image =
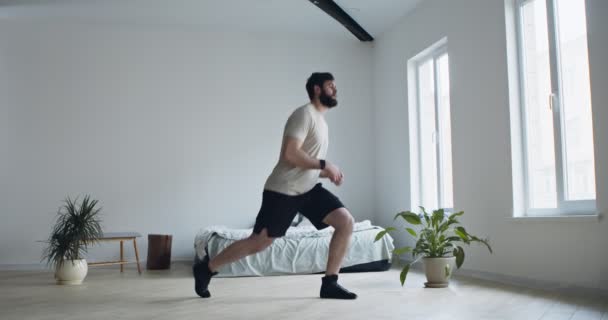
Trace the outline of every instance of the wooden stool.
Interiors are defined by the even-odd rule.
[[[124,260],[124,241],[132,241],[135,253],[138,272],[141,275],[141,268],[139,260],[139,256],[136,242],[136,238],[141,236],[141,234],[134,232],[112,232],[108,233],[105,233],[97,240],[106,242],[111,241],[120,241],[120,261],[108,261],[92,262],[87,264],[90,266],[113,265],[120,264],[120,271],[123,273],[124,269],[123,265],[131,262]]]

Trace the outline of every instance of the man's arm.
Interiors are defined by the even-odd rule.
[[[306,152],[302,151],[301,148],[303,141],[296,138],[290,137],[285,137],[284,141],[284,145],[283,152],[281,156],[283,160],[293,166],[305,169],[320,169],[320,160],[309,156]]]
[[[292,137],[285,137],[284,141],[283,152],[280,157],[292,166],[308,169],[320,169],[320,160],[309,156],[306,152],[302,151],[301,148],[303,141]],[[340,185],[342,181],[343,175],[339,168],[328,161],[326,161],[325,169],[321,172],[320,177],[324,175],[337,185]]]

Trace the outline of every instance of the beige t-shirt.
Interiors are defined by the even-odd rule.
[[[301,150],[307,153],[310,157],[320,159],[325,159],[327,153],[328,143],[328,127],[322,113],[317,110],[313,105],[309,103],[296,109],[289,118],[285,126],[283,138],[290,137],[296,138],[303,141]],[[320,169],[306,169],[295,167],[279,159],[279,161],[268,178],[264,187],[267,190],[273,191],[289,195],[298,195],[306,192],[312,189],[319,179]]]

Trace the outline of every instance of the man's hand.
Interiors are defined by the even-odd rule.
[[[327,178],[333,183],[337,186],[339,186],[342,184],[344,176],[340,169],[336,166],[330,162],[326,161],[326,165],[324,170],[321,171],[320,176],[320,177],[325,178]]]

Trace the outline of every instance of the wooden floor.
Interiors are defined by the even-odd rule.
[[[398,282],[398,270],[374,273],[342,274],[340,280],[341,284],[359,294],[359,299],[352,301],[319,300],[320,275],[237,278],[214,278],[211,285],[212,299],[199,299],[194,292],[190,267],[183,263],[175,263],[169,271],[145,271],[140,277],[132,264],[121,274],[116,267],[90,268],[85,284],[78,286],[55,286],[51,272],[29,271],[0,271],[0,319],[164,319],[347,319],[562,319],[608,319],[608,299],[600,297],[548,292],[505,285],[467,278],[455,278],[448,289],[423,289],[424,276],[416,271],[411,272],[403,289]]]

